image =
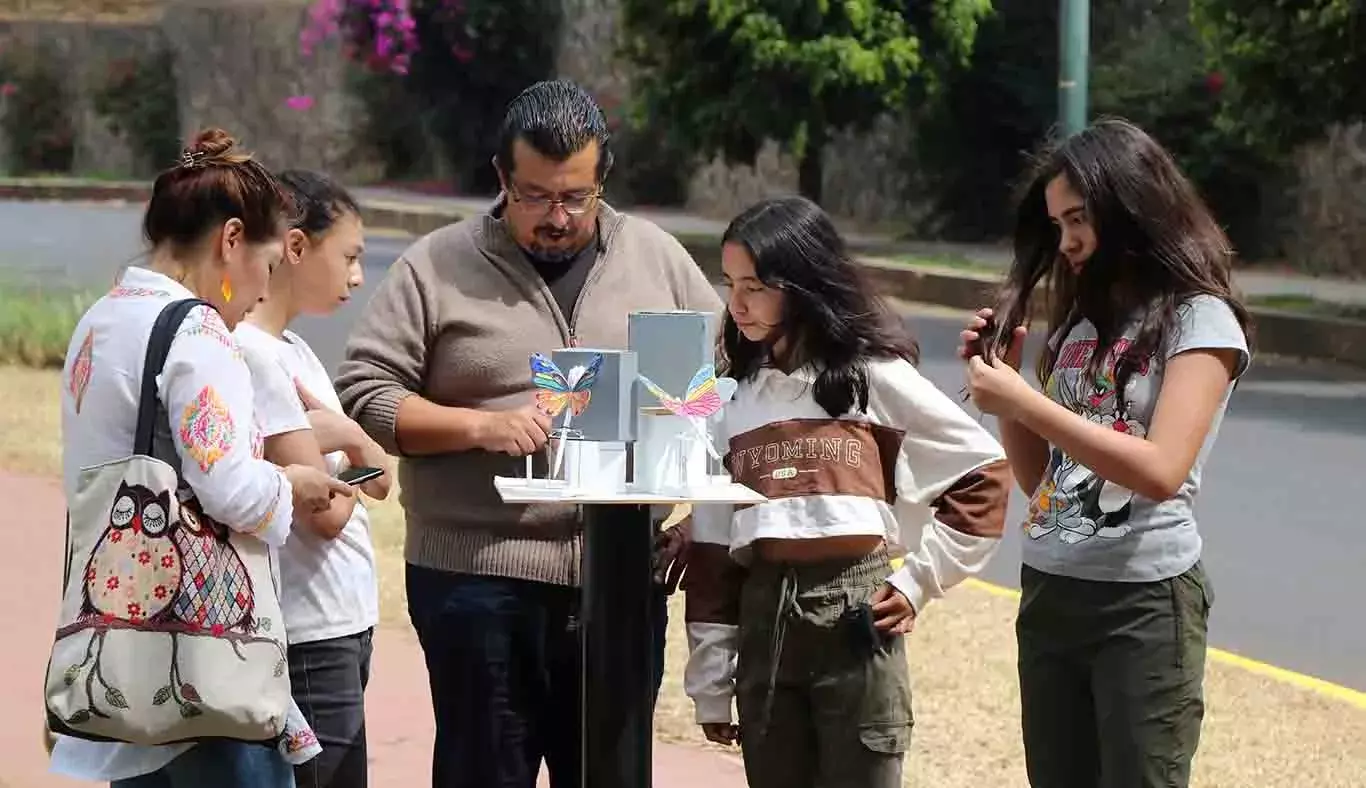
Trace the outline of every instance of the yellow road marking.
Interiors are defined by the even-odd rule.
[[[1207,650],[1209,658],[1213,661],[1241,669],[1286,684],[1317,693],[1366,711],[1366,693],[1317,678],[1212,647]],[[964,583],[996,596],[1018,600],[1021,594],[1018,590],[993,584],[971,577]]]

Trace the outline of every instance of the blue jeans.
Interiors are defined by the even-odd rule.
[[[254,788],[295,788],[293,768],[273,746],[223,740],[215,740],[198,744],[155,772],[132,778],[113,781],[110,788],[241,788],[248,785]]]
[[[580,788],[580,720],[581,662],[578,623],[580,589],[514,579],[443,572],[408,564],[406,576],[409,614],[423,649],[429,676],[436,726],[432,771],[433,788],[534,788],[543,757],[547,765],[552,788]],[[655,696],[663,677],[664,631],[668,617],[662,587],[657,598]]]

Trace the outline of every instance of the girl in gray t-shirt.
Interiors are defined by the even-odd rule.
[[[1010,466],[1030,501],[1023,524],[1022,600],[1017,622],[1024,739],[1029,779],[1034,786],[1186,786],[1203,716],[1202,687],[1211,591],[1200,562],[1201,542],[1192,511],[1202,472],[1234,384],[1249,366],[1248,313],[1230,287],[1231,248],[1223,232],[1166,151],[1143,131],[1123,121],[1107,119],[1069,138],[1045,156],[1017,211],[1015,260],[995,309],[978,311],[962,335],[969,393],[980,409],[997,416]],[[1035,367],[1044,392],[1033,390],[1018,372],[1025,330],[1037,286],[1048,280],[1050,338]]]

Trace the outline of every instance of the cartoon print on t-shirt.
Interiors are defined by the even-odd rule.
[[[1131,532],[1127,523],[1132,507],[1132,491],[1097,476],[1054,446],[1043,480],[1031,498],[1024,530],[1031,539],[1039,539],[1056,532],[1063,543],[1076,544],[1092,538],[1119,539]],[[1146,436],[1146,424],[1129,416],[1127,405],[1121,410],[1115,373],[1115,362],[1128,346],[1128,340],[1120,339],[1093,379],[1083,381],[1087,366],[1096,346],[1094,338],[1066,342],[1045,385],[1045,395],[1091,421],[1139,437]],[[1130,385],[1149,374],[1150,365],[1145,363],[1130,376]]]

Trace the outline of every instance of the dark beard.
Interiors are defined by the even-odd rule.
[[[546,249],[535,246],[523,250],[532,263],[538,267],[543,266],[553,266],[565,264],[573,260],[587,248],[588,244],[575,249]]]
[[[534,240],[529,248],[522,249],[532,263],[539,268],[544,266],[551,267],[567,264],[575,259],[596,242],[596,232],[578,246],[569,248],[545,248]]]

